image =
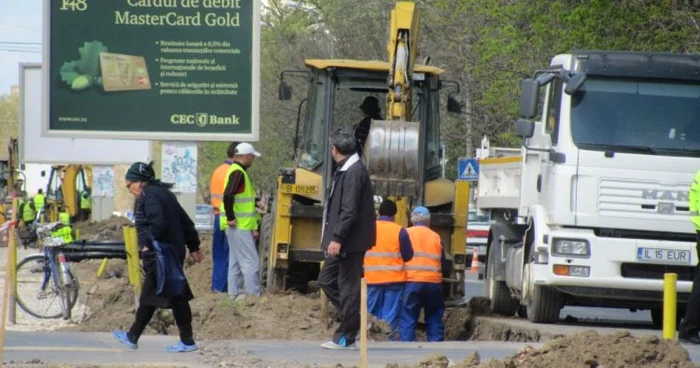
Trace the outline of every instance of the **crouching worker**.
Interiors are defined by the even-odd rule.
[[[392,200],[385,199],[380,205],[378,219],[376,223],[376,243],[365,255],[364,262],[364,276],[368,285],[368,309],[369,313],[389,324],[392,329],[388,339],[392,341],[398,339],[398,329],[402,306],[401,302],[407,277],[404,267],[404,262],[410,261],[413,256],[413,251],[408,233],[404,228],[394,222],[394,217],[397,212],[396,204]]]
[[[156,179],[152,165],[138,162],[130,167],[125,176],[127,189],[136,197],[134,212],[140,255],[143,262],[144,278],[138,307],[134,321],[129,331],[115,331],[114,335],[117,340],[130,349],[137,349],[138,340],[153,316],[157,308],[172,309],[175,321],[179,331],[180,339],[178,343],[167,348],[167,352],[186,352],[198,350],[193,336],[191,311],[189,301],[194,297],[183,271],[187,248],[195,262],[202,262],[203,256],[199,249],[200,239],[192,221],[169,189],[172,185],[163,183]]]
[[[412,260],[406,263],[405,267],[407,275],[407,281],[404,292],[404,305],[400,321],[399,333],[400,341],[416,341],[415,329],[419,318],[421,309],[424,309],[427,340],[431,342],[444,340],[444,325],[442,320],[445,308],[442,289],[442,269],[446,263],[446,259],[440,237],[437,233],[429,228],[430,220],[430,211],[424,207],[417,207],[412,211],[411,218],[412,227],[407,229],[414,252]]]

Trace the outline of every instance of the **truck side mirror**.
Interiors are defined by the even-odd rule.
[[[25,171],[26,169],[26,165],[22,163],[19,167],[21,171]]]
[[[462,105],[458,98],[455,94],[450,94],[448,95],[447,106],[447,111],[453,113],[461,113],[462,111]]]
[[[40,174],[41,174],[41,177],[45,177],[46,175],[46,174],[45,170],[42,170]]]
[[[539,92],[539,85],[535,79],[527,78],[521,82],[521,91],[519,105],[519,116],[524,119],[532,119],[536,117]]]
[[[292,95],[292,87],[285,82],[286,81],[281,81],[279,87],[278,96],[279,100],[286,101],[291,99]]]
[[[531,138],[534,134],[535,122],[531,120],[523,119],[518,119],[516,122],[516,135],[524,139]]]

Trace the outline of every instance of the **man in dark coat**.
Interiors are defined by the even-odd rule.
[[[175,320],[179,330],[180,340],[177,344],[168,347],[167,352],[185,352],[197,350],[197,346],[194,341],[191,322],[192,318],[189,302],[194,297],[182,270],[188,249],[195,262],[201,262],[203,255],[199,250],[200,240],[193,222],[180,205],[175,196],[169,189],[172,185],[163,183],[156,179],[152,165],[138,162],[130,167],[125,176],[127,189],[136,197],[134,213],[141,259],[143,260],[144,278],[139,303],[134,322],[129,331],[115,331],[114,335],[117,340],[129,348],[136,349],[138,340],[153,316],[157,308],[172,309]],[[158,277],[165,276],[164,280]]]
[[[331,139],[331,154],[338,167],[333,176],[330,192],[325,202],[322,236],[322,249],[326,258],[318,279],[318,283],[336,309],[341,321],[331,341],[321,345],[329,349],[341,349],[354,348],[356,337],[360,327],[360,288],[365,252],[373,246],[376,236],[376,229],[373,191],[368,172],[356,152],[357,147],[353,131],[348,128],[341,128],[335,131]]]

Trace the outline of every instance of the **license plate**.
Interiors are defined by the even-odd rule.
[[[683,250],[665,249],[655,248],[637,247],[637,260],[641,262],[659,263],[668,264],[674,264],[691,265],[691,252],[688,250]]]
[[[310,185],[299,185],[287,184],[282,186],[282,190],[284,193],[297,194],[303,194],[314,195],[318,194],[318,187]]]

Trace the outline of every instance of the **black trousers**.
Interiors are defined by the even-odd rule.
[[[352,252],[340,257],[328,256],[325,260],[324,265],[319,275],[318,283],[326,295],[337,311],[341,322],[334,334],[333,341],[337,344],[343,337],[348,345],[354,343],[360,328],[360,302],[361,280],[363,270],[364,252]]]
[[[683,337],[695,334],[696,336],[700,330],[700,263],[696,267],[693,279],[693,283],[690,295],[687,304],[685,317],[679,327],[679,336],[683,336]],[[698,251],[698,255],[700,258],[700,232],[697,233],[696,248]]]
[[[192,324],[192,318],[191,309],[188,301],[179,301],[172,305],[172,312],[179,331],[180,339],[185,345],[193,345],[194,343]],[[127,334],[127,336],[132,343],[137,343],[140,337],[153,316],[157,308],[155,306],[140,304],[136,312],[135,320]]]

